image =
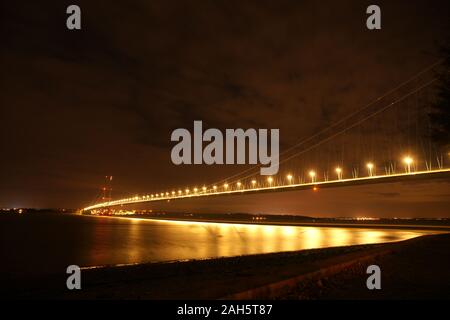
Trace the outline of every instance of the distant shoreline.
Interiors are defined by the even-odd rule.
[[[215,223],[236,224],[257,225],[293,226],[306,227],[339,227],[354,228],[395,229],[420,230],[450,232],[450,225],[443,225],[411,224],[402,224],[382,223],[364,222],[366,223],[352,221],[344,222],[326,222],[278,221],[269,221],[265,220],[259,221],[252,221],[237,219],[213,219],[193,217],[188,218],[176,217],[158,217],[138,214],[140,215],[116,216],[113,215],[109,216],[103,216],[89,215],[87,216],[133,219],[164,221],[184,222]]]

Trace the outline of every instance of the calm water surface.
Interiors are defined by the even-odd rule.
[[[198,259],[307,249],[404,240],[432,232],[426,231],[379,229],[310,227],[257,225],[166,221],[145,220],[126,218],[77,216],[72,215],[35,215],[0,217],[1,262],[0,271],[10,273],[31,273],[54,272],[63,270],[72,263],[84,267],[188,259]]]

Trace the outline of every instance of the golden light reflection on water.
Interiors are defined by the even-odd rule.
[[[110,218],[104,217],[100,219],[107,222],[99,223],[94,230],[93,240],[90,256],[86,264],[91,265],[119,264],[191,259],[200,259],[227,256],[233,256],[328,247],[375,243],[405,240],[420,235],[434,233],[429,231],[331,227],[314,227],[213,223],[178,221],[152,220],[129,218]],[[102,238],[107,233],[107,238]]]

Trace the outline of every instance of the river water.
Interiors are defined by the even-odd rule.
[[[147,220],[130,218],[102,217],[71,215],[62,215],[31,214],[0,217],[1,262],[0,272],[17,274],[30,273],[64,272],[67,266],[73,264],[86,267],[191,259],[202,259],[216,257],[244,255],[327,247],[396,241],[403,240],[429,233],[428,231],[329,227],[308,227],[189,222]]]

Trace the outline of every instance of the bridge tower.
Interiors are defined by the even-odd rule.
[[[111,176],[105,176],[105,182],[102,188],[102,202],[106,202],[111,201],[112,197],[112,184],[113,176],[109,175]]]

